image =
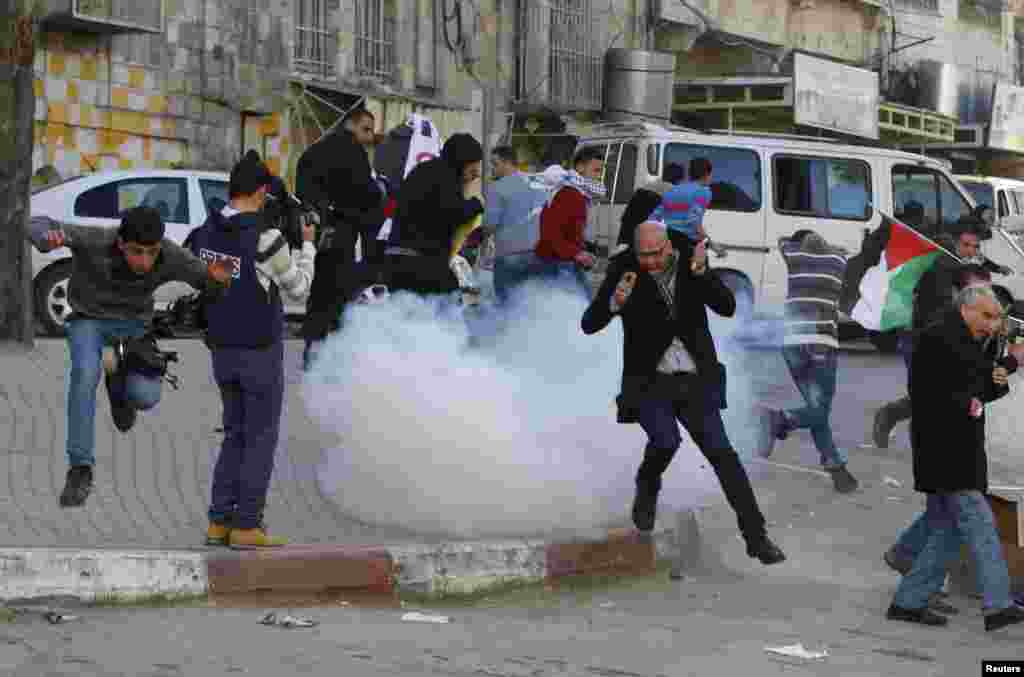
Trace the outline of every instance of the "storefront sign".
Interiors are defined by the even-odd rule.
[[[1024,87],[1016,86],[1003,82],[998,82],[994,89],[992,111],[988,143],[989,148],[1019,152],[1024,154]]]
[[[820,128],[871,139],[879,139],[879,75],[871,71],[797,53],[794,57],[793,89],[794,93],[794,119],[797,124]]]

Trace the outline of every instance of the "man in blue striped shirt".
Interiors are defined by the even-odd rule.
[[[847,456],[835,444],[829,421],[836,383],[838,340],[838,302],[847,261],[845,252],[829,245],[817,232],[802,230],[779,240],[779,249],[788,269],[788,291],[786,303],[783,354],[792,376],[806,403],[806,407],[789,410],[767,410],[763,418],[759,454],[764,458],[771,454],[775,440],[785,439],[792,430],[806,428],[810,430],[825,470],[831,474],[836,491],[847,494],[858,488],[858,482],[847,469]]]

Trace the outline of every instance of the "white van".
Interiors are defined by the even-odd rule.
[[[939,229],[979,217],[972,198],[939,160],[905,152],[870,146],[847,145],[813,137],[719,133],[641,123],[614,123],[595,127],[592,134],[579,140],[579,146],[600,146],[605,152],[605,179],[610,193],[607,202],[596,205],[587,238],[612,250],[617,240],[622,214],[635,189],[659,178],[668,163],[677,163],[687,169],[691,158],[704,157],[713,163],[712,202],[704,220],[709,237],[725,246],[729,254],[713,263],[736,294],[741,307],[750,302],[760,315],[781,315],[787,288],[786,268],[777,248],[778,239],[801,229],[814,229],[831,243],[859,252],[864,236],[882,222],[879,210],[911,223],[923,221],[925,226]]]

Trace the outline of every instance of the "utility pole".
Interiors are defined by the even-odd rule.
[[[25,234],[26,223],[30,215],[30,193],[34,137],[34,118],[35,104],[33,67],[38,25],[38,2],[34,0],[0,0],[0,342],[30,347],[34,340],[34,327],[31,293],[31,256]]]

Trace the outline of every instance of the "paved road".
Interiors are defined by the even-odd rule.
[[[138,425],[128,436],[117,433],[110,420],[104,391],[100,387],[97,432],[97,490],[84,509],[61,511],[56,502],[65,471],[65,395],[67,353],[64,341],[41,340],[29,357],[0,353],[4,382],[0,387],[0,447],[8,452],[0,455],[0,546],[141,547],[177,548],[198,547],[204,535],[211,463],[219,443],[220,401],[210,374],[208,352],[202,344],[191,340],[169,341],[164,345],[180,350],[181,390],[168,390],[156,411],[142,414]],[[289,380],[282,436],[267,515],[272,529],[301,542],[366,543],[420,539],[397,527],[368,526],[346,516],[321,495],[315,472],[325,450],[339,446],[335,435],[323,431],[306,413],[298,391],[301,343],[288,341],[286,357]],[[890,451],[863,449],[875,400],[898,395],[905,380],[896,358],[854,348],[841,354],[840,387],[832,414],[838,443],[849,450],[854,474],[875,473],[878,459],[899,459],[905,464],[909,456],[906,428],[898,429]],[[740,373],[749,375],[754,387],[731,393],[731,407],[725,413],[736,448],[749,451],[753,436],[744,414],[755,401],[797,405],[800,399],[776,350],[746,352],[730,365],[730,385],[740,389]],[[1008,482],[1024,480],[1024,472],[1013,472],[1013,444],[1018,426],[1012,412],[1016,402],[1006,401],[993,408],[992,427],[998,430],[999,443],[993,446],[993,474]],[[796,462],[814,468],[819,460],[806,434],[792,437],[785,447]]]

